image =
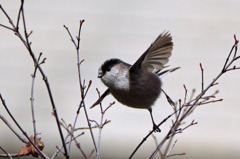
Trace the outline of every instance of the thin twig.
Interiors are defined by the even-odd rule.
[[[224,99],[217,99],[219,100],[214,100],[206,102],[200,102],[195,105],[203,105],[211,103],[219,102],[223,100]]]
[[[175,140],[175,141],[171,148],[166,155],[167,156],[169,156],[170,153],[173,149],[177,142],[177,140]]]
[[[158,144],[156,136],[153,134],[150,135],[153,137],[156,147],[158,147]],[[158,149],[158,151],[160,155],[161,158],[162,154],[162,153],[160,149]]]
[[[80,59],[79,49],[80,47],[80,36],[82,25],[84,21],[85,20],[80,20],[79,33],[78,31],[77,41],[77,45],[71,34],[68,28],[64,24],[64,27],[67,31],[76,49],[77,53],[77,60],[78,72],[79,82],[81,97],[81,102],[80,102],[76,117],[75,116],[75,120],[73,126],[73,130],[75,127],[76,123],[80,109],[83,105],[84,108],[85,116],[88,123],[88,125],[92,139],[96,152],[98,152],[95,140],[93,134],[91,126],[91,122],[90,124],[89,120],[85,104],[84,99],[85,98],[84,87],[82,83],[80,70],[80,66],[83,60],[81,62]],[[69,146],[69,150],[70,150],[71,144],[70,142]],[[91,84],[90,82],[89,86],[90,88],[90,84]],[[87,90],[88,91],[89,87]]]
[[[222,71],[217,76],[206,88],[202,90],[200,94],[199,94],[191,105],[191,106],[186,108],[186,111],[182,111],[184,112],[181,117],[181,118],[175,121],[176,125],[174,124],[166,136],[159,145],[158,148],[161,148],[164,143],[165,143],[167,139],[170,139],[169,143],[171,143],[171,139],[173,138],[175,134],[180,133],[184,130],[188,128],[190,126],[197,124],[196,122],[192,121],[192,123],[187,126],[186,127],[182,129],[178,129],[179,126],[182,121],[193,112],[194,109],[196,108],[197,104],[202,103],[198,101],[203,98],[203,96],[210,88],[216,84],[215,82],[222,76],[235,60],[235,57],[228,63],[229,58],[233,50],[233,48],[237,49],[237,45],[238,41],[236,40],[235,39],[235,43],[229,54],[225,63]],[[152,159],[156,154],[158,150],[159,149],[155,149],[155,150],[151,156],[149,157]],[[210,98],[205,98],[205,100],[208,100]],[[165,157],[165,154],[164,155]]]
[[[236,56],[238,48],[237,50],[238,45],[237,47],[237,45],[239,41],[240,40],[237,40],[235,33],[234,35],[235,44],[235,48],[234,59]]]
[[[77,47],[77,55],[78,71],[79,81],[80,89],[82,100],[83,105],[86,119],[87,120],[90,132],[94,146],[94,147],[96,151],[97,152],[98,152],[96,144],[93,133],[91,127],[91,122],[90,124],[89,119],[86,106],[85,107],[84,96],[84,90],[82,86],[81,80],[80,65],[80,59],[79,55],[80,56],[79,52],[80,44],[80,36],[82,25],[84,21],[85,20],[81,20],[80,23],[79,29],[79,33],[77,39],[78,40]]]
[[[13,29],[4,25],[0,24],[0,26],[10,30],[13,31],[15,31]]]
[[[79,113],[80,113],[80,109],[83,103],[83,101],[85,98],[91,85],[92,81],[90,79],[89,84],[85,93],[78,107],[78,109],[76,113],[76,115],[72,129],[73,130],[75,130],[76,125]],[[73,140],[71,140],[73,136],[72,136],[70,140],[69,147],[69,152],[71,147],[71,141]]]
[[[16,25],[15,30],[17,33],[19,28],[18,26],[19,26],[21,12],[23,11],[23,1],[22,1],[19,11]]]
[[[235,43],[232,47],[228,56],[223,67],[222,72],[225,72],[225,69],[230,56],[232,52],[235,47]]]
[[[189,99],[189,101],[192,101],[194,95],[196,91],[197,90],[193,89],[191,95]]]
[[[95,149],[93,149],[89,155],[88,158],[90,159],[92,155],[95,151]]]
[[[96,157],[96,159],[100,159],[100,149],[101,135],[103,127],[105,125],[110,122],[109,120],[105,120],[104,124],[103,122],[103,120],[105,112],[116,102],[110,103],[110,105],[104,110],[103,110],[101,101],[100,103],[99,103],[100,107],[101,115],[100,124],[99,124],[94,120],[90,120],[91,122],[95,122],[99,129],[98,147],[97,147],[98,149]],[[97,92],[100,99],[101,94],[100,96],[100,93],[98,89],[96,89],[96,90]]]
[[[0,148],[6,155],[8,157],[11,159],[12,159],[11,155],[9,154],[0,146]]]
[[[132,153],[129,158],[130,159],[132,158],[137,151],[141,146],[147,139],[154,131],[155,130],[153,130],[149,132],[142,140]],[[168,120],[171,116],[175,114],[175,112],[173,113],[168,116],[161,122],[156,126],[158,127]]]
[[[35,65],[36,65],[40,72],[46,85],[49,96],[51,103],[53,111],[54,111],[55,117],[57,124],[61,140],[63,144],[64,145],[65,145],[63,136],[62,131],[61,129],[59,120],[56,108],[54,102],[50,87],[49,83],[48,82],[47,78],[44,73],[42,69],[39,65],[36,58],[31,49],[30,44],[28,40],[28,36],[26,28],[26,24],[24,16],[24,12],[23,8],[24,0],[21,0],[21,5],[19,13],[20,14],[21,12],[22,18],[24,29],[25,36],[26,40],[25,41],[23,37],[17,28],[16,30],[15,28],[16,28],[13,23],[9,16],[8,15],[1,6],[1,9],[4,13],[8,19],[10,23],[13,27],[14,28],[15,35],[17,35],[23,43],[27,49],[29,53],[32,58]],[[67,151],[66,146],[64,146],[65,155],[67,159],[69,158]],[[20,16],[19,14],[18,16]]]
[[[181,113],[182,108],[181,104],[181,100],[179,100],[179,111],[176,119],[174,123],[168,133],[166,137],[168,140],[169,138],[169,141],[163,154],[163,156],[167,156],[169,149],[170,146],[173,139],[173,135],[172,137],[168,137],[175,132],[180,124],[179,118]],[[158,149],[160,149],[160,147],[157,147],[157,150],[156,148],[153,154],[155,154],[157,153]],[[153,155],[154,158],[155,155]]]
[[[10,129],[19,139],[20,140],[25,143],[28,143],[28,141],[24,138],[20,136],[22,135],[18,134],[18,133],[11,125],[0,113],[0,119],[4,120],[3,121]]]
[[[63,149],[63,145],[59,146],[61,147],[57,147],[57,150],[53,155],[51,159],[53,159],[57,156],[59,152],[61,152],[62,147]],[[79,137],[83,135],[84,133],[83,131],[82,133],[72,139],[73,140],[74,140]],[[67,138],[71,135],[70,133],[66,136],[65,140],[66,142]],[[67,142],[65,143],[68,144],[71,142],[69,141]],[[67,129],[67,131],[68,131],[68,130]]]
[[[89,129],[89,127],[82,127],[78,128],[75,128],[74,131],[80,130]],[[96,125],[91,127],[92,129],[97,128],[99,127]]]
[[[43,154],[33,142],[27,134],[18,123],[9,110],[6,104],[4,99],[3,99],[1,94],[0,93],[0,98],[4,107],[5,108],[9,115],[20,130],[23,134],[34,147],[38,152],[39,153],[41,157],[45,158],[49,158],[47,156]]]
[[[186,103],[187,93],[187,89],[185,85],[186,84],[183,85],[185,91],[184,100],[184,104],[183,102],[184,106]]]
[[[57,111],[55,105],[51,91],[50,86],[48,82],[47,78],[43,72],[35,57],[33,53],[30,45],[28,40],[28,36],[26,26],[26,24],[23,7],[22,8],[22,15],[24,30],[25,36],[27,47],[27,48],[33,60],[35,65],[37,66],[43,77],[43,81],[44,80],[47,87],[47,88],[51,102],[52,106],[55,116],[58,128],[60,135],[60,137],[62,141],[62,143],[64,147],[64,154],[67,159],[69,158],[69,155],[66,148],[64,139],[60,124]],[[24,0],[22,0],[22,5],[24,2]],[[20,35],[19,32],[18,35]]]
[[[34,73],[32,74],[32,78],[31,93],[31,99],[30,97],[31,102],[31,106],[32,118],[33,126],[34,136],[34,140],[36,144],[37,147],[37,138],[36,123],[34,109],[34,101],[33,103],[34,99],[34,86],[35,80],[37,69],[36,64],[34,68]],[[43,53],[40,53],[38,59],[38,63],[40,59],[40,58],[42,54]]]
[[[7,18],[9,22],[13,27],[14,29],[15,27],[11,19],[2,7],[0,4],[0,8]]]
[[[204,75],[203,71],[204,71],[201,63],[200,62],[201,73],[202,81],[201,86],[202,92],[204,89]]]

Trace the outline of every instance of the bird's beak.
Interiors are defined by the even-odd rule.
[[[98,78],[104,77],[103,76],[104,74],[102,70],[100,69],[102,68],[99,68],[98,73]]]
[[[100,74],[99,73],[98,78],[100,78],[104,75],[102,74]]]

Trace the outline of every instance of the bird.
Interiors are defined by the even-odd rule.
[[[147,109],[150,113],[151,118],[153,126],[153,131],[157,132],[161,132],[160,128],[155,124],[152,113],[152,107],[160,95],[161,91],[163,91],[169,101],[173,103],[171,99],[162,89],[161,77],[169,73],[174,71],[180,67],[178,67],[163,71],[161,70],[168,66],[164,66],[168,63],[170,55],[172,55],[173,45],[171,33],[163,31],[149,47],[140,57],[133,65],[131,65],[117,58],[112,58],[107,60],[102,64],[98,70],[98,76],[106,87],[108,87],[107,89],[100,97],[90,108],[92,108],[101,103],[101,102],[106,96],[110,94],[119,102],[129,107],[141,109]]]

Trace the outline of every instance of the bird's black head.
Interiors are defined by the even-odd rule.
[[[122,61],[119,59],[114,58],[107,60],[101,65],[101,69],[103,72],[104,73],[111,70],[111,68],[115,65],[120,63]]]
[[[100,68],[101,70],[101,74],[99,74],[99,77],[102,77],[105,73],[110,71],[113,66],[122,62],[121,60],[116,58],[111,58],[113,59],[110,59],[106,61],[102,64]]]

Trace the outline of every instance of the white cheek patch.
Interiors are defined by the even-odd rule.
[[[112,67],[109,73],[113,74],[114,75],[118,75],[119,71],[119,68],[115,67]]]
[[[113,67],[109,73],[112,73],[110,74],[114,75],[114,84],[113,84],[116,89],[120,89],[121,91],[121,89],[128,90],[129,88],[129,78],[126,77],[126,73],[127,75],[128,71],[119,70],[119,68],[117,67]]]

